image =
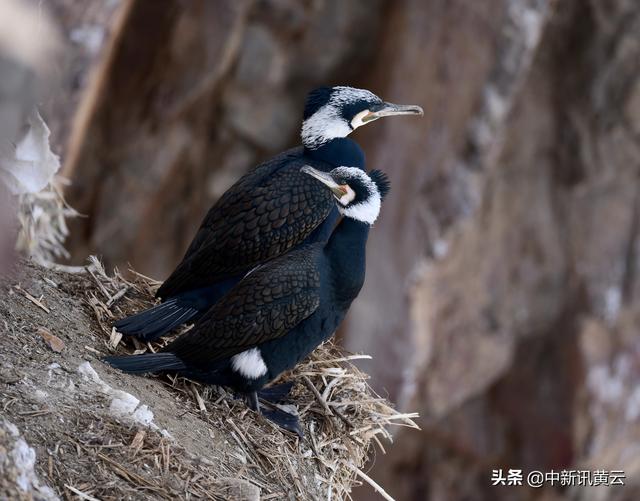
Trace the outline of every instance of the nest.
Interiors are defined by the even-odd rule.
[[[263,500],[282,496],[271,489],[274,483],[287,489],[286,494],[307,500],[310,481],[315,483],[313,491],[326,493],[325,499],[349,499],[352,488],[366,482],[386,499],[393,499],[362,470],[376,449],[385,452],[383,441],[392,442],[390,426],[418,427],[413,420],[418,414],[400,413],[387,401],[376,394],[367,383],[368,376],[353,364],[353,360],[371,358],[365,355],[345,354],[330,341],[318,348],[304,361],[292,370],[280,376],[274,384],[295,380],[292,396],[306,436],[301,440],[247,409],[243,403],[221,388],[203,385],[181,377],[158,376],[195,409],[215,429],[229,431],[238,452],[247,466],[243,471],[232,471],[227,464],[216,465],[216,478],[208,479],[213,490],[207,492],[207,497],[214,497],[216,481],[226,478],[241,478],[261,488]],[[133,271],[128,279],[117,271],[110,277],[96,258],[91,258],[89,266],[77,270],[90,273],[93,285],[86,293],[87,300],[104,335],[108,350],[134,354],[156,351],[190,328],[185,326],[178,333],[159,342],[143,344],[134,339],[124,338],[111,326],[114,320],[154,305],[154,293],[160,283]],[[199,485],[192,484],[191,495],[203,497],[203,485],[200,480]],[[159,447],[165,447],[163,440],[158,440]]]

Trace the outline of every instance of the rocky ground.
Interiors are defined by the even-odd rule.
[[[20,271],[5,282],[0,295],[0,498],[17,499],[163,499],[190,498],[256,500],[261,499],[325,499],[329,496],[341,497],[357,479],[371,443],[393,412],[384,402],[367,391],[363,375],[342,362],[333,361],[340,356],[327,347],[299,370],[294,395],[307,432],[304,440],[280,431],[223,390],[206,388],[182,379],[132,377],[102,364],[101,357],[124,343],[109,332],[110,314],[120,314],[149,301],[147,281],[133,283],[106,277],[98,266],[80,274],[46,270],[30,263],[22,263]],[[317,396],[306,387],[307,381],[319,389]],[[149,349],[137,344],[136,349]]]

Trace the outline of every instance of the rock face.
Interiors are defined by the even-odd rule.
[[[417,245],[427,257],[413,272],[411,287],[396,285],[395,294],[406,294],[410,323],[401,313],[396,329],[388,329],[408,347],[410,376],[403,387],[406,407],[420,410],[425,428],[420,441],[414,433],[399,433],[390,462],[381,462],[376,475],[398,499],[540,499],[543,494],[523,488],[489,488],[492,468],[513,468],[548,471],[554,469],[625,470],[628,487],[608,487],[606,499],[633,499],[640,493],[636,448],[640,427],[637,390],[639,381],[637,335],[638,306],[637,249],[639,206],[637,112],[640,11],[629,2],[610,2],[605,10],[600,3],[561,2],[550,13],[542,1],[528,6],[527,23],[537,16],[541,31],[540,42],[531,46],[533,61],[500,106],[506,109],[488,146],[477,143],[479,121],[492,109],[492,76],[499,83],[508,68],[494,68],[488,75],[480,107],[465,121],[473,127],[457,151],[431,163],[426,183],[415,188],[421,195],[405,225],[426,213],[424,230],[432,246]],[[399,242],[400,252],[414,252],[413,257],[394,260],[394,264],[416,262],[415,230],[397,235],[382,231],[375,234],[371,250],[393,255],[380,241]],[[566,497],[603,499],[595,487],[577,487]],[[471,195],[457,212],[446,208],[439,200],[451,203],[459,193]],[[371,303],[390,308],[389,301],[379,301],[383,288],[367,288]],[[353,333],[365,314],[352,316]],[[447,170],[436,184],[434,176],[441,166]],[[400,216],[384,222],[397,229]],[[543,495],[559,498],[561,492],[550,489]],[[384,275],[374,264],[374,275]],[[364,338],[355,336],[352,346]],[[404,367],[400,360],[391,367]]]
[[[351,313],[347,345],[353,349],[364,349],[389,362],[378,365],[375,376],[393,397],[398,397],[407,375],[405,369],[414,349],[408,337],[412,327],[408,320],[413,282],[422,275],[424,266],[431,266],[448,252],[450,235],[456,232],[458,224],[469,219],[482,202],[482,188],[489,165],[493,165],[496,146],[505,128],[505,117],[527,72],[549,10],[548,2],[485,2],[484,8],[469,8],[468,2],[444,1],[406,2],[405,8],[394,10],[385,35],[378,64],[374,68],[372,86],[386,96],[403,96],[404,101],[421,103],[425,110],[425,121],[383,123],[381,132],[365,130],[364,146],[371,164],[390,172],[393,193],[372,233],[368,253],[367,285]],[[462,308],[453,320],[459,321],[468,312]],[[391,73],[385,62],[393,61],[397,68]],[[478,364],[495,362],[478,356]],[[464,367],[468,361],[449,361]],[[384,314],[375,314],[383,304]],[[470,254],[472,267],[476,257]]]
[[[295,1],[171,1],[162,3],[133,0],[122,6],[109,44],[96,70],[95,80],[83,102],[69,143],[65,174],[74,180],[66,195],[78,211],[91,216],[73,224],[71,247],[76,260],[82,262],[93,249],[105,257],[107,265],[134,263],[142,272],[164,278],[182,255],[207,209],[241,174],[264,158],[296,144],[305,93],[320,82],[352,80],[371,52],[370,40],[377,33],[383,2],[376,0],[364,3],[335,1],[303,3]],[[354,30],[353,26],[367,26],[366,31]]]
[[[16,162],[16,149],[29,133],[27,123],[33,115],[34,108],[55,80],[53,69],[59,61],[59,34],[49,17],[31,4],[14,0],[5,0],[0,6],[0,97],[0,272],[4,272],[8,264],[12,261],[20,222],[17,215],[20,201],[16,195],[25,193],[23,181],[39,177],[29,162],[33,159],[28,153],[24,159],[24,152],[32,153],[33,149],[26,147],[21,151],[20,160],[25,162]],[[29,35],[36,31],[40,35],[36,37]]]
[[[104,255],[110,265],[132,263],[142,271],[162,279],[178,260],[206,208],[249,166],[295,143],[303,94],[314,85],[337,82],[368,87],[391,101],[420,103],[427,113],[422,121],[389,119],[356,132],[371,166],[388,171],[393,187],[369,243],[367,285],[350,313],[343,337],[348,348],[373,354],[378,363],[367,366],[377,385],[409,410],[420,410],[424,432],[400,432],[388,458],[378,458],[373,476],[398,499],[639,499],[640,474],[635,447],[640,437],[638,265],[640,130],[640,7],[635,0],[522,0],[409,0],[365,2],[224,1],[158,3],[130,0],[121,12],[89,96],[84,101],[67,152],[67,174],[74,180],[67,197],[80,212],[90,215],[74,228],[71,249],[79,262],[91,251]],[[531,469],[624,469],[628,480],[626,489],[577,487],[568,490],[489,487],[493,467]]]

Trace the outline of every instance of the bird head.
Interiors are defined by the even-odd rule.
[[[398,105],[386,102],[368,90],[342,86],[333,87],[321,87],[310,92],[306,101],[301,135],[303,144],[308,148],[315,149],[331,139],[348,136],[352,131],[361,126],[386,116],[403,115],[424,115],[421,106],[411,105]]]
[[[338,167],[328,172],[322,172],[307,165],[301,168],[301,172],[305,173],[315,178],[330,189],[337,201],[339,211],[345,216],[372,225],[379,215],[382,200],[390,190],[390,184],[386,175],[382,171],[374,170],[368,173],[356,167]]]

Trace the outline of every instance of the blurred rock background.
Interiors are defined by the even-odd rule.
[[[15,257],[15,250],[28,251],[35,259],[42,255],[42,248],[26,236],[34,236],[42,226],[42,219],[50,216],[42,210],[43,205],[51,205],[57,202],[55,195],[44,202],[43,198],[51,194],[50,182],[60,166],[59,160],[48,148],[47,136],[49,131],[40,118],[35,108],[42,99],[46,99],[53,89],[58,89],[59,78],[60,48],[59,33],[47,16],[32,3],[23,3],[16,0],[6,0],[0,3],[0,277],[7,272]],[[48,235],[38,241],[51,244]],[[48,231],[56,225],[48,225]]]
[[[376,361],[365,366],[376,386],[404,408],[421,412],[423,432],[400,432],[388,455],[378,455],[371,475],[399,500],[473,500],[640,499],[640,278],[638,274],[640,214],[640,6],[636,0],[241,0],[106,0],[102,2],[43,0],[34,4],[50,13],[65,39],[66,64],[60,65],[61,90],[41,100],[41,113],[51,128],[54,151],[63,157],[67,201],[85,217],[73,220],[68,247],[74,263],[82,263],[90,252],[103,256],[105,264],[164,278],[180,258],[206,209],[248,168],[297,142],[304,94],[316,85],[339,83],[369,88],[390,101],[421,104],[427,113],[423,120],[384,120],[353,134],[366,150],[369,165],[389,172],[394,187],[369,242],[367,282],[341,334],[347,348],[372,354]],[[625,469],[627,486],[558,488],[491,487],[491,469]],[[362,490],[358,499],[374,499],[372,492]]]

